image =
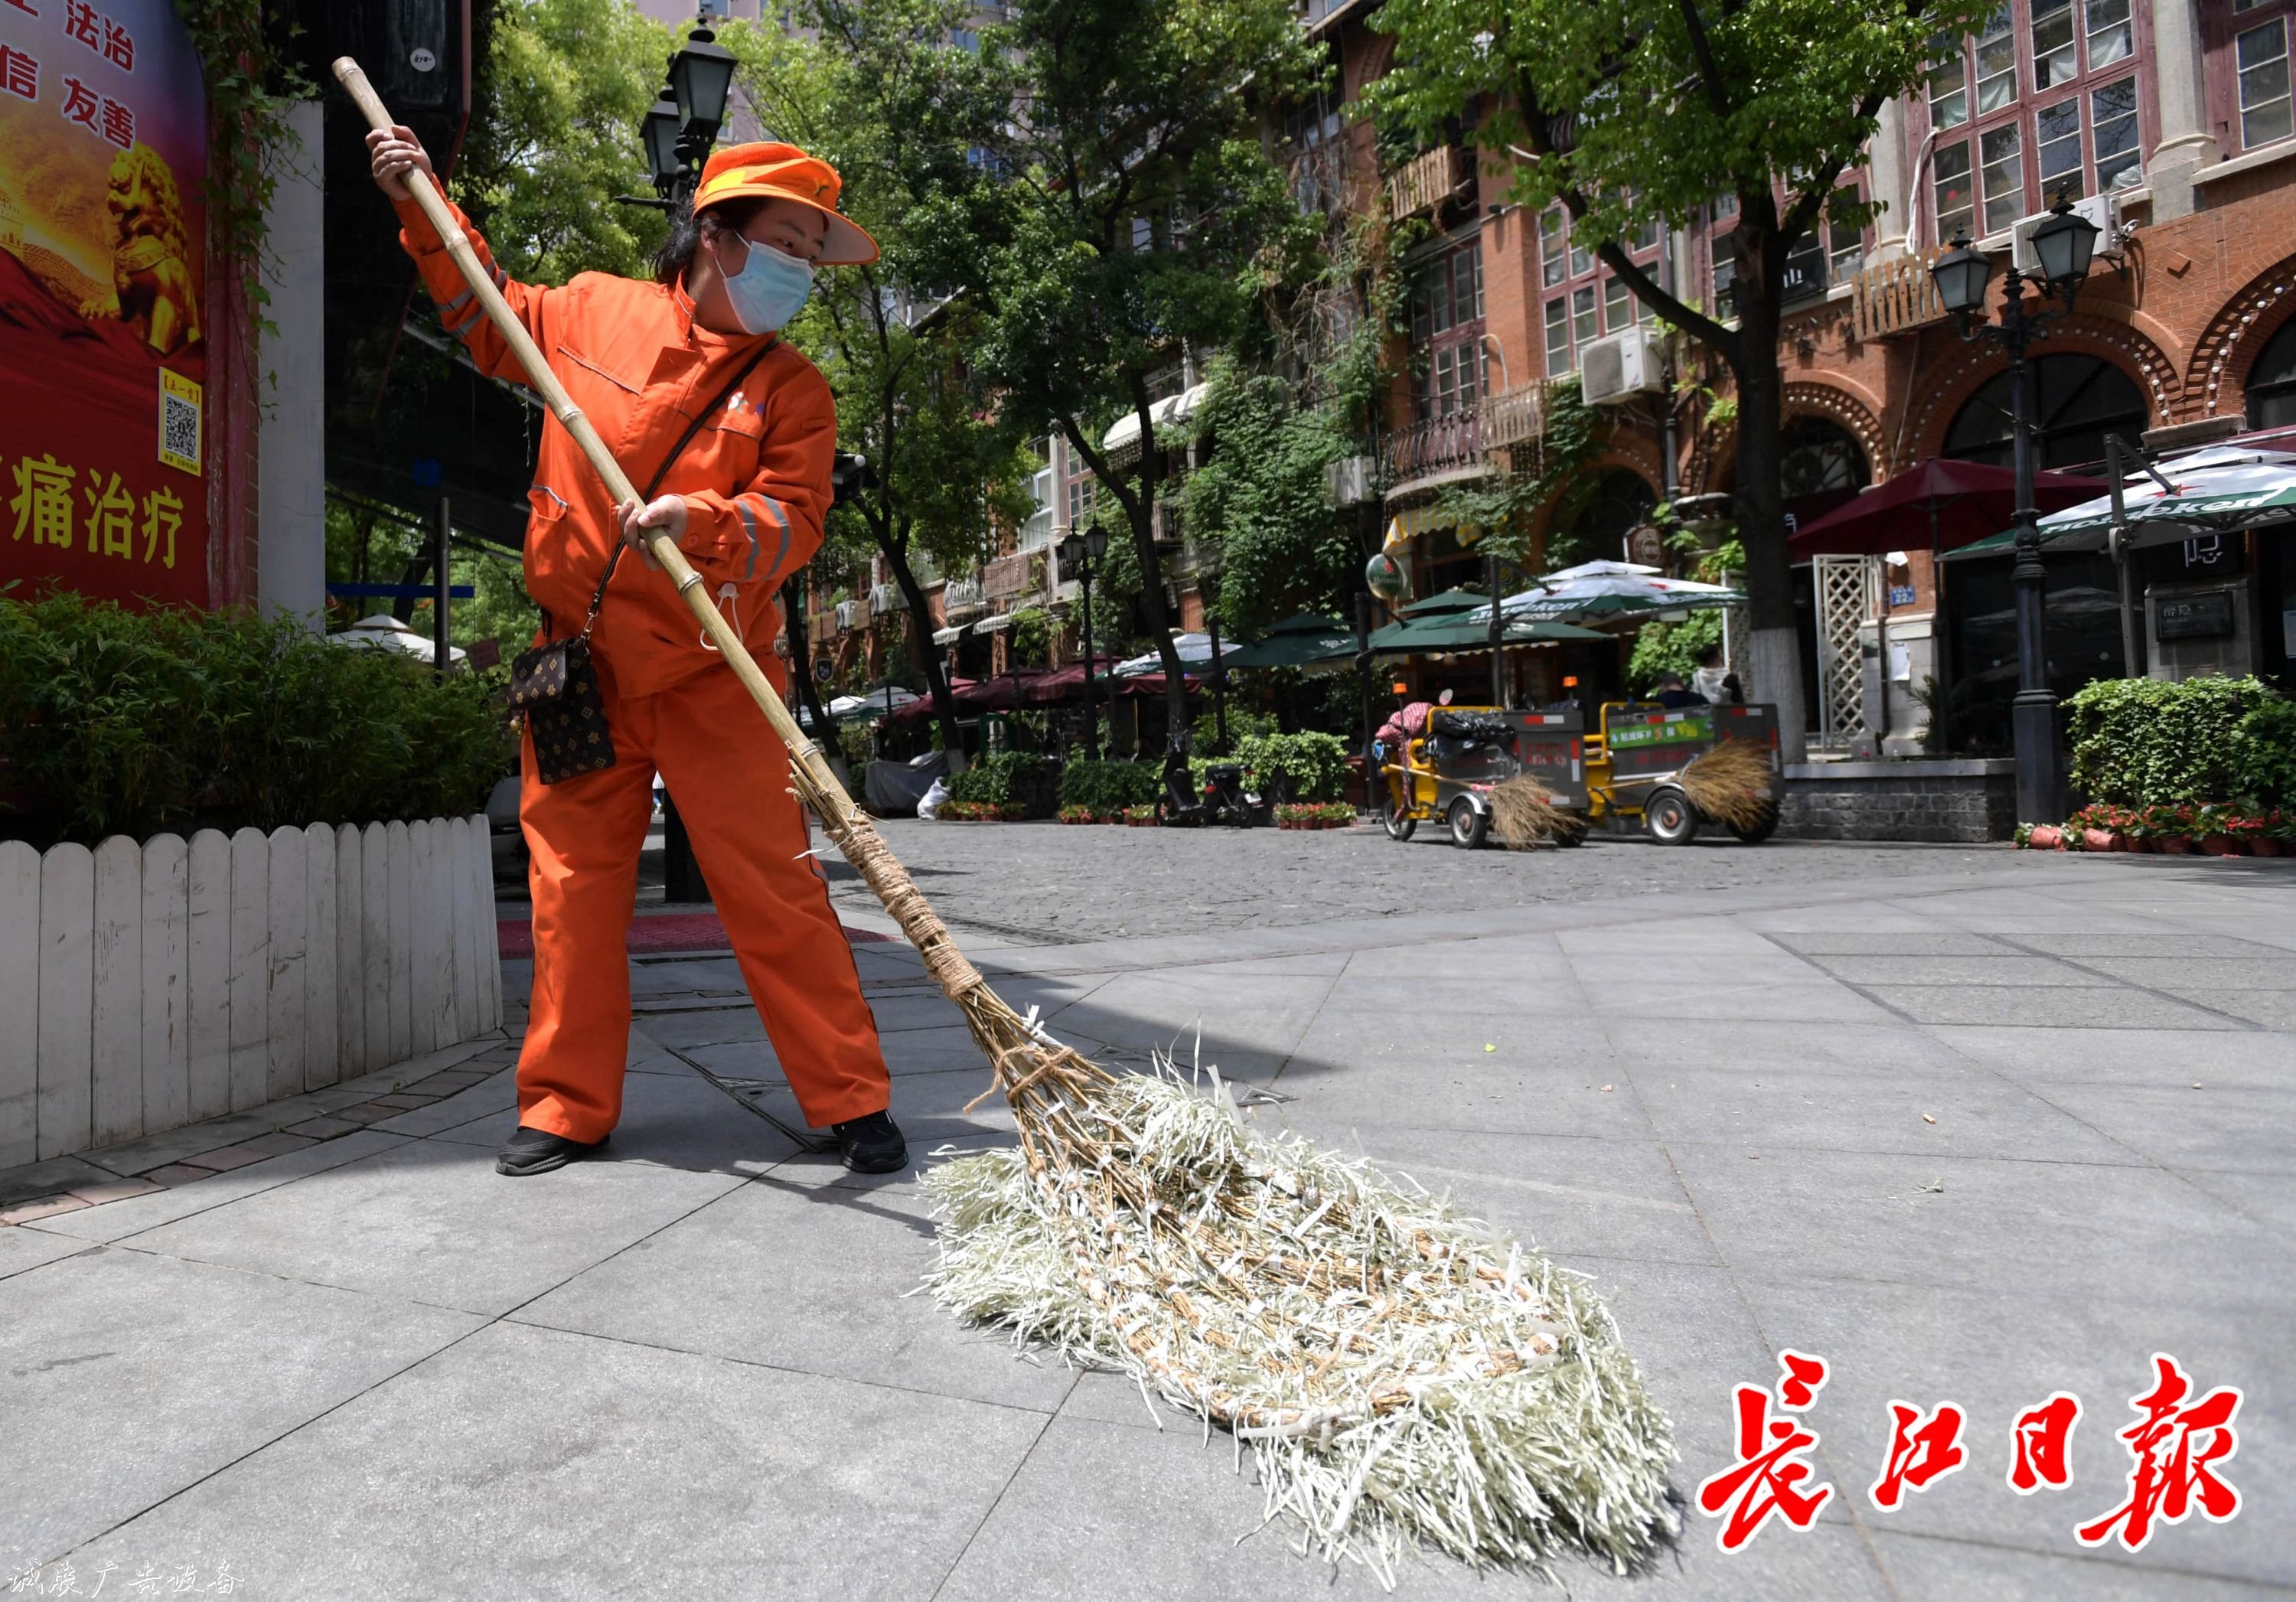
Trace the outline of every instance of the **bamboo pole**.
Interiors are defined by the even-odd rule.
[[[957,950],[947,932],[830,768],[820,749],[803,731],[770,681],[706,593],[704,584],[670,537],[656,530],[645,535],[646,548],[668,575],[709,639],[742,683],[789,753],[795,786],[831,836],[924,957],[930,971],[954,1000],[984,982]],[[499,291],[430,177],[418,168],[406,174],[406,185],[481,308],[516,357],[529,385],[577,443],[618,505],[639,498],[636,489],[583,412],[578,407]],[[373,129],[388,132],[394,125],[391,116],[352,57],[334,62],[332,72]]]

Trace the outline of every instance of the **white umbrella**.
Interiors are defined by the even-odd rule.
[[[1742,593],[1725,586],[1660,577],[1655,570],[1619,563],[1596,563],[1548,577],[1539,587],[1505,598],[1502,614],[1510,619],[1551,620],[1579,614],[1595,615],[1702,609],[1742,602]],[[1461,620],[1469,624],[1489,621],[1490,607],[1487,603],[1466,612]]]
[[[2198,535],[2229,532],[2256,524],[2296,518],[2296,454],[2219,446],[2163,459],[2152,472],[2141,472],[2123,481],[2122,495],[2127,521],[2134,531],[2129,548],[2169,544]],[[2103,549],[2113,513],[2110,495],[2073,505],[2038,520],[2042,537],[2056,548]]]
[[[841,720],[855,718],[882,715],[920,700],[920,695],[895,685],[889,689],[881,687],[864,695],[847,694],[831,701],[824,709],[832,719]]]
[[[1201,632],[1181,634],[1173,637],[1173,644],[1185,670],[1210,666],[1213,658],[1209,635]],[[1119,663],[1113,670],[1114,676],[1127,678],[1161,672],[1163,669],[1161,656],[1153,651]],[[1241,648],[1233,642],[1224,642],[1219,654],[1225,658]]]
[[[436,655],[433,639],[389,613],[379,613],[362,619],[347,628],[326,636],[329,641],[350,647],[398,653],[435,665]],[[467,653],[462,648],[449,646],[449,663],[466,661]]]

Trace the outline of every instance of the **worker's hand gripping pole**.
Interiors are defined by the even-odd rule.
[[[801,797],[821,818],[826,830],[924,956],[935,976],[952,995],[981,983],[913,883],[885,848],[741,640],[707,596],[703,582],[667,533],[647,533],[647,548],[674,582],[707,637],[741,680],[791,754],[792,776]],[[428,174],[411,168],[404,180],[484,312],[515,355],[529,385],[573,438],[618,505],[638,498],[636,490],[583,413],[573,402],[480,260]],[[373,128],[388,132],[394,121],[355,61],[346,56],[333,62],[334,75]]]

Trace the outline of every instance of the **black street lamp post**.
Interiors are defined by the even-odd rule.
[[[1079,584],[1083,621],[1083,680],[1086,730],[1085,745],[1086,760],[1098,760],[1096,712],[1094,691],[1094,645],[1090,602],[1091,567],[1103,556],[1109,537],[1096,520],[1084,532],[1071,532],[1060,542],[1056,555],[1063,575],[1074,573]]]
[[[718,44],[704,11],[679,49],[668,57],[666,85],[643,120],[643,144],[656,198],[616,196],[618,201],[672,211],[692,194],[726,114],[737,58]]]
[[[2056,698],[2048,686],[2045,635],[2045,571],[2034,489],[2033,395],[2026,349],[2046,334],[2048,325],[2069,316],[2089,267],[2098,228],[2075,213],[2061,193],[2048,218],[2030,236],[2038,270],[2011,269],[2006,276],[1998,323],[1984,321],[1984,298],[1991,264],[1961,235],[1931,269],[1945,308],[1965,341],[1988,338],[2002,346],[2010,362],[2015,496],[2013,581],[2020,686],[2011,707],[2019,820],[2052,823],[2064,816],[2064,796],[2058,757]],[[2038,293],[2030,303],[2024,291],[2030,281]]]

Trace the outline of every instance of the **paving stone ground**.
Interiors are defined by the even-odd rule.
[[[2242,1598],[2296,1596],[2296,865],[1830,847],[1657,849],[1623,843],[1521,859],[1364,836],[906,825],[891,832],[1002,992],[1091,1053],[1120,1064],[1176,1044],[1242,1081],[1256,1117],[1369,1155],[1457,1198],[1596,1282],[1676,1431],[1682,1494],[1730,1461],[1732,1385],[1774,1383],[1783,1349],[1824,1356],[1833,1376],[1807,1417],[1832,1498],[1807,1532],[1771,1527],[1730,1557],[1701,1516],[1648,1572],[1620,1578],[1566,1555],[1548,1580],[1414,1562],[1395,1594],[1428,1598]],[[234,1148],[230,1168],[0,1226],[0,1582],[125,1589],[139,1578],[264,1598],[1328,1598],[1378,1596],[1372,1575],[1297,1557],[1229,1450],[1111,1376],[1078,1375],[953,1323],[913,1290],[933,1250],[914,1173],[863,1180],[809,1155],[710,1089],[689,1065],[770,1076],[775,1064],[728,959],[641,958],[626,1119],[605,1157],[528,1182],[494,1176],[493,1151],[515,1121],[510,1037],[143,1154],[179,1170]],[[2140,1553],[2082,1548],[2072,1528],[2118,1502],[2129,1460],[2117,1439],[2158,1351],[2209,1386],[2241,1385],[2236,1519],[2163,1526]],[[856,947],[917,1156],[1010,1138],[964,1035],[904,946]],[[1885,1515],[1869,1504],[1894,1399],[1966,1409],[1968,1465]],[[2061,1389],[2081,1397],[2070,1489],[2019,1498],[2005,1486],[2012,1417]]]

